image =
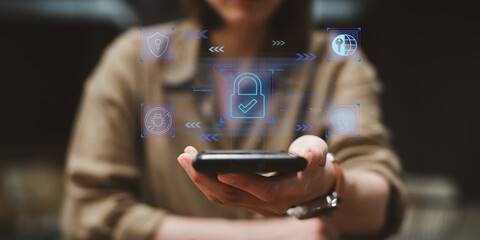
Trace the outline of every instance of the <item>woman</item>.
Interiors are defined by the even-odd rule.
[[[309,1],[283,0],[191,0],[186,3],[192,12],[190,20],[155,27],[175,27],[175,62],[139,62],[141,38],[137,30],[131,30],[120,37],[108,48],[99,65],[87,82],[68,155],[66,199],[64,209],[64,231],[68,239],[325,239],[332,239],[335,235],[374,238],[382,238],[396,231],[401,219],[403,210],[403,186],[400,179],[401,169],[397,158],[388,145],[388,134],[381,122],[378,98],[380,87],[373,69],[367,62],[326,63],[327,44],[325,33],[310,32],[308,14],[310,5]],[[176,134],[175,138],[140,138],[140,103],[168,104],[176,103],[175,113],[193,113],[187,117],[177,114],[175,121],[181,126],[187,122],[202,122],[203,128],[213,124],[201,110],[206,106],[219,111],[218,98],[205,96],[201,102],[192,93],[190,86],[204,83],[202,78],[195,79],[202,70],[197,67],[201,57],[216,57],[207,51],[210,46],[224,46],[223,58],[215,58],[218,65],[223,65],[228,58],[252,59],[258,57],[295,57],[297,52],[313,52],[318,58],[290,71],[285,70],[285,75],[291,78],[295,97],[289,104],[289,110],[277,115],[282,121],[276,125],[282,137],[266,137],[259,142],[237,137],[230,146],[222,141],[214,142],[203,141],[185,134]],[[290,153],[304,157],[309,161],[306,169],[296,174],[267,177],[245,174],[221,174],[214,177],[196,172],[190,163],[199,150],[227,148],[232,147],[244,149],[288,149]],[[311,108],[327,104],[361,104],[360,113],[359,138],[329,138],[326,142],[318,136],[325,136],[325,111],[307,112]],[[289,207],[305,203],[329,194],[339,181],[341,182],[342,202],[329,214],[300,221],[292,217],[261,217],[283,215]],[[208,40],[188,39],[182,35],[191,29],[208,29]],[[308,136],[294,137],[297,122],[311,123],[314,127]],[[327,151],[335,154],[344,170],[342,178],[334,163],[326,160]],[[280,39],[287,43],[285,47],[277,48],[270,46],[271,41]],[[247,60],[238,62],[237,67],[246,69],[254,63]],[[266,128],[266,123],[250,125],[254,132]],[[224,128],[236,130],[236,125],[226,123]],[[276,103],[276,111],[285,106]],[[218,78],[213,71],[214,78],[218,87]]]

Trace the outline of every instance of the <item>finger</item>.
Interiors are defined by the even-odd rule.
[[[290,146],[288,150],[288,153],[292,155],[299,156],[299,152],[301,148],[301,142],[296,140],[290,145]]]
[[[320,138],[316,136],[309,135],[305,135],[298,138],[291,144],[289,149],[289,153],[295,155],[305,158],[308,161],[307,170],[315,168],[319,166],[324,166],[326,162],[326,155],[328,151],[328,147],[325,141]]]
[[[198,186],[210,201],[219,204],[221,204],[233,207],[243,208],[256,213],[266,216],[274,214],[273,210],[271,210],[267,207],[266,203],[254,196],[242,190],[220,183],[216,179],[214,180],[206,179],[201,186],[199,183]]]
[[[268,203],[273,202],[276,198],[280,196],[282,190],[280,186],[277,181],[273,180],[277,178],[264,177],[256,174],[219,174],[217,178],[219,181],[229,185],[243,190],[247,192]]]
[[[203,183],[203,182],[208,180],[210,181],[214,181],[221,185],[214,177],[204,174],[198,172],[193,168],[192,163],[194,157],[191,154],[187,153],[182,153],[178,158],[178,160],[181,165],[187,173],[187,174],[191,179],[194,183],[199,184]]]
[[[191,161],[192,157],[188,154],[184,153],[179,156],[179,161],[184,168],[190,178],[203,193],[213,202],[222,204],[234,207],[249,208],[255,207],[257,212],[265,214],[269,214],[269,212],[259,210],[265,207],[265,203],[259,199],[254,196],[243,191],[230,186],[224,184],[220,182],[214,177],[209,176],[198,172],[191,166]]]
[[[299,156],[305,158],[308,162],[306,169],[307,170],[315,169],[319,166],[324,166],[326,162],[326,155],[327,151],[326,150],[326,146],[325,148],[320,145],[321,146],[315,145],[317,146],[308,145],[300,149],[298,157]]]
[[[192,146],[187,146],[184,151],[186,153],[190,154],[191,156],[196,157],[196,156],[198,153],[198,151]]]

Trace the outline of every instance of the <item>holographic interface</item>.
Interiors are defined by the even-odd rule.
[[[173,28],[154,29],[142,28],[140,32],[142,39],[140,62],[155,61],[167,61],[160,64],[172,64],[179,67],[181,75],[188,70],[183,63],[174,59],[174,48],[182,46],[174,44],[174,33],[184,41],[202,41],[206,44],[199,44],[209,56],[201,55],[194,68],[193,78],[177,86],[159,85],[145,86],[149,88],[164,87],[162,98],[169,99],[169,105],[161,104],[154,99],[147,104],[141,104],[141,137],[164,136],[175,138],[176,136],[189,137],[194,141],[209,142],[228,142],[233,144],[235,138],[247,138],[250,143],[260,143],[266,136],[287,137],[297,137],[307,133],[326,137],[359,137],[359,104],[341,105],[330,102],[328,91],[315,91],[301,84],[322,80],[315,78],[318,69],[322,69],[322,64],[330,64],[335,61],[352,61],[360,65],[360,28],[327,28],[327,54],[315,51],[307,52],[290,53],[283,56],[271,57],[247,58],[223,57],[229,50],[223,46],[213,46],[208,43],[207,29],[201,29],[175,33]],[[272,39],[270,48],[280,50],[288,46],[289,42],[281,39]],[[181,122],[176,122],[176,114]]]

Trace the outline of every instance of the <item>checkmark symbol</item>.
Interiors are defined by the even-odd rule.
[[[242,112],[246,114],[253,106],[257,104],[257,100],[256,99],[252,99],[246,106],[242,104],[238,105],[238,107]]]

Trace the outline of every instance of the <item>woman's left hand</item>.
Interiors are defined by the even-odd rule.
[[[295,173],[276,175],[271,177],[267,177],[256,174],[220,174],[216,177],[214,177],[197,172],[192,166],[192,161],[198,153],[196,149],[190,146],[186,148],[184,153],[179,156],[178,160],[189,176],[210,201],[217,203],[235,207],[240,207],[263,215],[280,214],[284,214],[289,207],[308,201],[322,195],[326,194],[333,185],[335,172],[332,163],[326,161],[326,155],[328,151],[327,144],[319,137],[310,135],[306,135],[298,138],[290,145],[288,153],[302,157],[308,161],[307,167],[303,170]]]

